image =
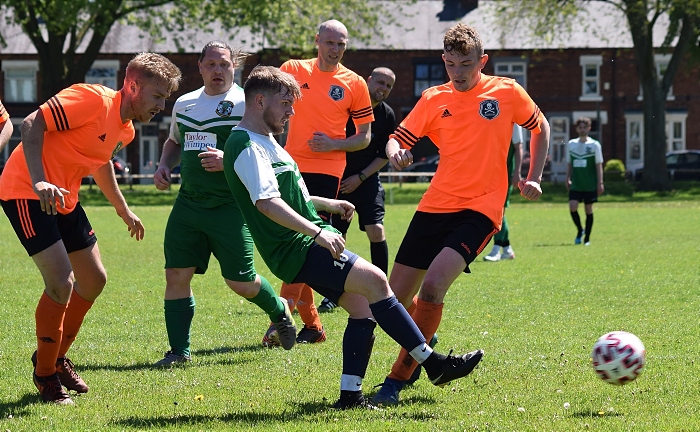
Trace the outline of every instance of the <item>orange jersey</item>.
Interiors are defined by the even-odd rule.
[[[340,64],[335,72],[323,72],[317,68],[317,58],[307,60],[290,60],[284,63],[280,69],[293,75],[301,87],[302,97],[294,106],[295,114],[290,120],[285,149],[293,157],[301,172],[325,174],[341,178],[344,172],[346,152],[341,151],[321,152],[313,152],[309,149],[308,142],[313,136],[313,132],[321,132],[333,139],[346,139],[345,125],[351,116],[356,126],[374,121],[370,98],[366,82],[362,77]]]
[[[1,101],[0,102],[0,123],[1,123],[5,122],[10,119],[9,113],[7,111],[3,105]]]
[[[116,153],[133,140],[135,133],[131,120],[123,123],[120,115],[121,93],[100,85],[76,84],[61,91],[39,107],[46,123],[47,130],[44,134],[42,161],[47,181],[71,192],[64,196],[65,208],[58,207],[58,213],[67,214],[74,209],[78,201],[78,193],[82,178],[109,162]],[[8,160],[0,180],[0,200],[25,199],[38,199],[33,189],[25,157],[22,143],[20,143]]]
[[[456,91],[451,82],[425,90],[417,104],[392,135],[404,148],[410,149],[423,136],[428,136],[439,149],[440,157],[438,167],[429,187],[416,210],[431,213],[447,213],[469,209],[480,212],[492,220],[495,226],[500,228],[503,214],[503,205],[508,190],[507,159],[514,122],[530,130],[539,131],[543,115],[525,90],[512,79],[483,75],[476,87],[466,92]]]

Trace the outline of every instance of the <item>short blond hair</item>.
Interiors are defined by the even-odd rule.
[[[459,54],[463,55],[467,55],[474,49],[479,59],[484,53],[483,44],[478,32],[472,27],[462,23],[459,23],[447,30],[443,38],[444,50],[446,52],[450,52],[455,51]]]
[[[160,81],[168,85],[168,91],[171,93],[177,90],[182,79],[182,75],[179,68],[164,56],[154,53],[140,53],[133,58],[127,65],[126,70],[125,81],[153,80]]]

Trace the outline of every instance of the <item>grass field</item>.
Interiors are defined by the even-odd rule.
[[[317,346],[299,346],[290,351],[263,349],[259,343],[267,324],[266,316],[225,288],[213,259],[208,273],[193,282],[197,304],[192,337],[193,363],[171,369],[154,369],[149,366],[167,350],[162,297],[164,287],[162,240],[169,209],[167,205],[140,205],[133,208],[146,224],[145,241],[135,243],[111,207],[100,205],[99,197],[85,193],[82,199],[99,238],[100,249],[109,275],[109,284],[88,315],[78,339],[69,354],[91,391],[75,398],[75,407],[43,405],[31,381],[30,355],[35,348],[34,311],[43,286],[40,275],[20,245],[4,215],[0,216],[0,285],[2,289],[2,331],[0,337],[0,431],[184,430],[363,431],[487,430],[492,431],[691,431],[700,430],[698,340],[700,272],[699,268],[700,208],[696,187],[665,195],[634,196],[634,192],[606,196],[596,207],[596,220],[590,246],[573,246],[574,231],[560,187],[550,187],[550,198],[539,204],[516,202],[507,210],[516,260],[490,264],[478,259],[471,267],[473,274],[460,276],[447,295],[438,347],[439,351],[485,349],[485,358],[475,373],[441,390],[423,379],[401,393],[401,405],[376,412],[338,412],[329,408],[338,396],[342,335],[347,316],[342,310],[321,316],[328,333],[328,341]],[[647,367],[637,381],[620,388],[597,379],[589,363],[591,346],[600,335],[613,330],[626,330],[638,335],[647,347]],[[372,396],[372,385],[381,383],[398,351],[395,343],[379,330],[364,388]],[[416,204],[388,205],[386,223],[391,255],[396,251]],[[367,238],[353,224],[347,248],[369,257]],[[173,199],[175,193],[126,196],[132,202],[161,204]],[[398,202],[420,195],[420,185],[392,191]],[[279,286],[260,259],[257,270]]]

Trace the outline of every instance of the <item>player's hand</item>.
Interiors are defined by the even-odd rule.
[[[397,152],[390,156],[389,160],[392,165],[395,169],[400,170],[412,164],[413,162],[413,155],[409,150],[405,149],[399,149]]]
[[[159,190],[167,190],[171,183],[171,171],[168,167],[161,163],[154,174],[153,179],[155,187]]]
[[[200,157],[202,166],[206,171],[211,172],[223,171],[223,159],[224,151],[208,146],[207,147],[207,151],[199,153],[198,156]]]
[[[127,226],[131,237],[135,237],[138,242],[144,238],[145,229],[140,218],[135,215],[128,207],[124,213],[119,215]]]
[[[350,221],[354,215],[355,207],[352,203],[344,200],[329,200],[329,204],[326,210],[327,212],[340,215],[342,220]]]
[[[312,139],[308,140],[308,145],[311,151],[316,152],[327,152],[331,151],[336,150],[334,140],[324,133],[320,132],[314,132]]]
[[[348,194],[354,191],[359,187],[362,182],[360,179],[359,174],[357,174],[348,177],[341,182],[339,191],[344,194]]]
[[[330,251],[334,259],[339,259],[341,254],[344,250],[345,240],[342,235],[336,233],[332,231],[326,230],[322,230],[320,234],[315,238],[316,243]]]
[[[34,183],[34,191],[39,198],[41,210],[49,215],[56,215],[58,204],[65,209],[64,195],[70,193],[70,191],[45,181]]]
[[[528,199],[533,201],[538,200],[541,195],[542,195],[542,191],[539,183],[534,181],[521,180],[518,185],[521,195]]]
[[[604,187],[603,183],[599,183],[597,187],[597,192],[598,196],[601,196],[604,192]]]

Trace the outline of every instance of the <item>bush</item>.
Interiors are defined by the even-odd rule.
[[[625,172],[625,166],[623,162],[621,160],[617,159],[610,159],[605,163],[604,167],[604,171],[607,172],[613,171],[614,172]]]

